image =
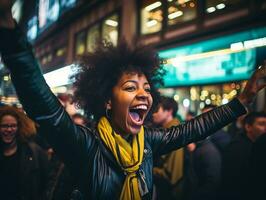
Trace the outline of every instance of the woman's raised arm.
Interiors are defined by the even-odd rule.
[[[266,86],[265,80],[266,76],[266,63],[256,69],[247,83],[242,93],[236,98],[227,104],[220,106],[189,121],[178,126],[167,129],[155,129],[149,134],[152,141],[153,141],[155,154],[164,154],[193,142],[201,140],[216,132],[218,130],[227,125],[233,121],[238,117],[245,114],[246,110],[244,106],[248,106],[254,99],[257,93],[261,90]]]
[[[56,151],[58,153],[62,156],[67,163],[75,163],[73,160],[77,161],[82,159],[83,152],[86,152],[91,145],[92,141],[89,134],[85,134],[84,130],[74,124],[71,119],[62,106],[55,95],[51,91],[49,87],[46,83],[41,71],[40,67],[33,53],[31,46],[24,35],[17,26],[11,15],[11,0],[0,0],[0,36],[1,40],[0,45],[0,51],[4,64],[10,69],[12,80],[19,98],[28,115],[39,124],[48,141]]]

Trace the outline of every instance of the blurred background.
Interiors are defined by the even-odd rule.
[[[69,78],[75,71],[75,63],[80,55],[94,51],[96,43],[99,39],[105,39],[116,45],[120,39],[125,39],[133,46],[139,43],[153,46],[163,60],[163,64],[168,73],[164,78],[165,86],[159,90],[164,95],[173,97],[179,104],[179,113],[182,117],[189,110],[198,113],[204,106],[209,104],[220,105],[226,103],[241,91],[253,70],[261,64],[266,57],[266,0],[140,0],[25,0],[17,0],[12,8],[14,16],[23,29],[34,48],[46,80],[54,93],[73,93],[72,82]],[[8,71],[0,62],[0,97],[2,103],[19,105]],[[266,90],[260,92],[253,106],[254,110],[266,110]]]

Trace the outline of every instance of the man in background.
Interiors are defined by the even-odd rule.
[[[184,157],[183,148],[181,148],[166,155],[162,156],[160,160],[156,163],[155,163],[153,171],[154,173],[157,196],[158,199],[177,199],[181,194],[181,184],[180,184],[183,174],[183,161]],[[161,97],[158,108],[154,114],[153,112],[153,123],[157,126],[167,128],[178,125],[180,123],[176,116],[178,109],[178,105],[176,101],[172,98],[168,97]]]
[[[235,138],[227,147],[224,155],[224,159],[222,171],[222,189],[221,193],[222,197],[221,199],[248,199],[248,193],[253,186],[254,182],[250,182],[250,176],[253,172],[251,166],[250,159],[252,155],[252,149],[257,139],[266,134],[266,113],[262,112],[250,112],[244,119],[244,131]]]
[[[222,129],[221,129],[217,131],[217,132],[210,136],[210,139],[213,144],[217,147],[221,154],[222,156],[226,147],[231,141],[231,137],[227,132]],[[216,106],[211,104],[210,105],[206,105],[202,110],[202,114],[203,113],[207,112],[213,109],[215,109]]]

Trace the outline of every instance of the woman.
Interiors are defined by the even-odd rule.
[[[33,136],[36,131],[34,123],[21,112],[17,109],[9,106],[0,107],[0,164],[0,188],[1,198],[9,200],[18,199],[26,199],[30,200],[41,199],[46,199],[46,191],[48,184],[48,159],[46,154],[39,146],[32,142],[29,142],[29,137]]]
[[[158,95],[154,87],[155,84],[160,83],[160,69],[158,59],[153,53],[144,49],[129,49],[125,44],[121,44],[116,47],[108,46],[104,48],[100,48],[93,54],[88,55],[85,59],[85,63],[80,67],[80,71],[76,78],[76,97],[79,104],[85,109],[88,114],[93,114],[98,121],[97,129],[89,129],[75,125],[46,84],[37,63],[28,44],[12,19],[10,10],[11,1],[3,0],[1,8],[4,13],[0,19],[0,36],[3,40],[0,45],[0,50],[5,64],[10,69],[13,81],[20,99],[27,113],[43,128],[50,131],[44,131],[48,140],[58,154],[63,158],[65,163],[77,179],[77,189],[74,194],[84,199],[152,199],[152,176],[153,158],[179,148],[187,144],[204,138],[234,120],[239,116],[245,113],[245,109],[241,103],[250,103],[253,94],[263,87],[254,84],[257,79],[261,77],[261,69],[257,72],[252,80],[248,83],[247,88],[243,94],[229,103],[199,117],[185,124],[168,129],[152,129],[143,127],[144,121]]]

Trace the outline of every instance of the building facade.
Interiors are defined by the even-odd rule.
[[[189,109],[197,112],[206,104],[214,104],[219,105],[225,103],[239,93],[252,72],[265,58],[266,46],[266,0],[260,0],[122,0],[39,0],[32,1],[31,10],[25,3],[24,7],[27,11],[21,23],[33,45],[38,59],[48,82],[55,92],[65,92],[71,90],[71,81],[66,78],[61,82],[54,82],[54,77],[70,73],[73,65],[81,55],[92,51],[100,40],[107,40],[115,45],[123,39],[133,46],[137,44],[150,45],[156,49],[163,60],[165,69],[169,72],[165,78],[165,87],[160,89],[164,95],[173,96],[180,104],[180,111],[182,115]],[[265,110],[265,103],[266,95],[264,91],[259,95],[253,109]]]

